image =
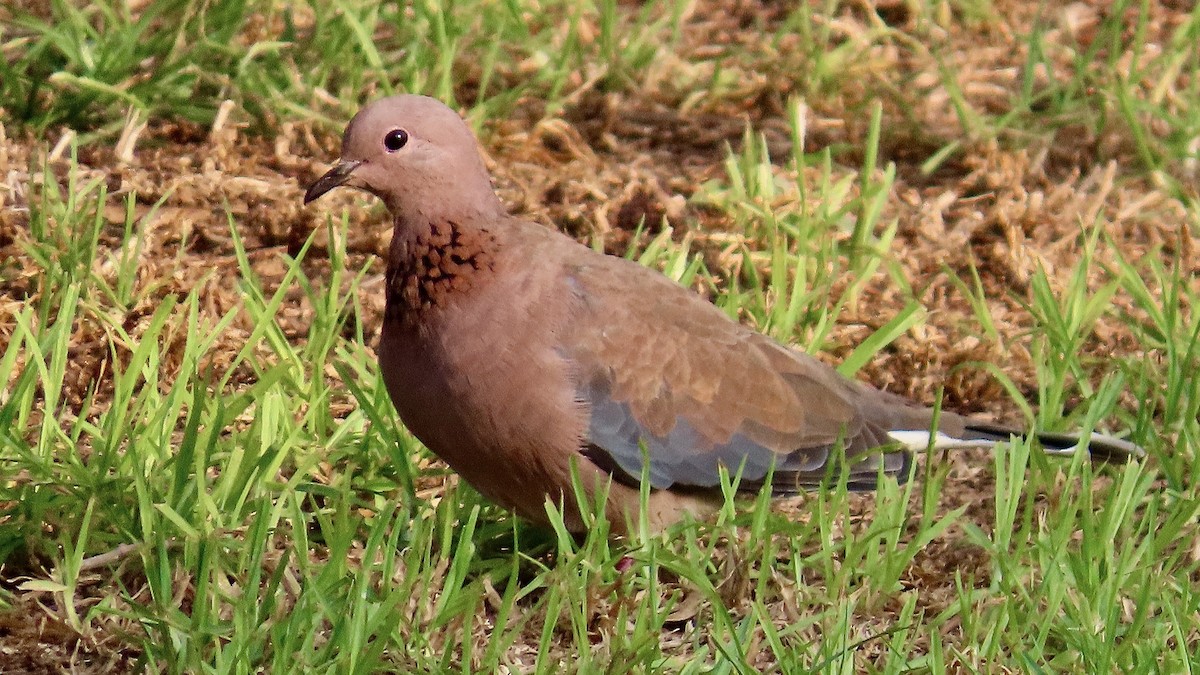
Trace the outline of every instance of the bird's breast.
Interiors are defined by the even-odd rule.
[[[403,422],[413,434],[483,494],[504,505],[536,518],[546,495],[561,489],[562,478],[569,474],[569,462],[580,447],[586,424],[567,362],[554,346],[554,317],[503,297],[510,290],[491,286],[459,298],[454,304],[425,311],[418,326],[392,316],[386,320],[378,352],[387,389]]]

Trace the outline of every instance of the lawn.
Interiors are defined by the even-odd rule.
[[[433,2],[219,0],[13,1],[0,12],[0,672],[1028,672],[1187,672],[1200,657],[1200,379],[1200,8],[1179,0],[1044,2],[1020,0],[734,1],[496,0]],[[586,538],[524,524],[480,497],[409,435],[394,413],[375,364],[390,221],[378,202],[346,189],[304,208],[303,189],[336,159],[345,122],[364,103],[398,91],[431,94],[459,109],[478,134],[499,193],[511,211],[657,269],[708,297],[732,317],[875,385],[930,405],[1050,430],[1095,429],[1126,436],[1147,449],[1146,459],[1119,467],[1051,457],[1028,443],[922,457],[914,481],[859,495],[837,485],[792,499],[731,501],[714,521],[616,539],[601,519]]]

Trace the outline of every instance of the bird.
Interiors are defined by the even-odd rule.
[[[614,533],[627,535],[642,521],[658,532],[684,520],[709,518],[723,503],[722,481],[736,476],[739,491],[756,493],[769,483],[773,495],[793,495],[832,480],[846,480],[850,489],[872,490],[880,480],[908,480],[916,453],[931,448],[989,447],[1027,433],[974,417],[929,408],[844,376],[817,358],[785,346],[726,315],[699,294],[636,262],[598,252],[547,226],[510,215],[495,192],[475,136],[459,114],[435,98],[403,93],[371,102],[354,115],[344,132],[339,160],[305,190],[305,206],[341,185],[365,191],[383,201],[395,225],[386,260],[386,304],[377,350],[383,380],[400,419],[411,433],[484,497],[536,524],[548,525],[555,510],[569,531],[583,532],[591,521],[576,499],[575,485],[598,502]],[[1071,453],[1085,447],[1094,459],[1117,462],[1142,455],[1142,448],[1126,440],[1093,432],[1084,440],[1080,435],[1031,432],[1049,452]]]

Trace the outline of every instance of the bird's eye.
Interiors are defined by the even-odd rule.
[[[405,146],[409,139],[408,133],[402,129],[393,129],[387,133],[384,139],[384,146],[390,152],[394,152],[399,150]]]

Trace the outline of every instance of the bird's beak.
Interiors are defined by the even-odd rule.
[[[353,171],[362,164],[362,161],[339,160],[332,168],[309,186],[304,196],[304,204],[306,205],[333,189],[343,185],[349,180]]]

